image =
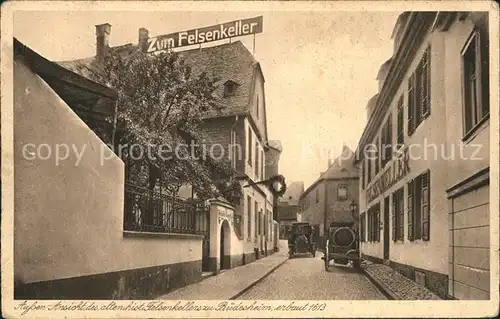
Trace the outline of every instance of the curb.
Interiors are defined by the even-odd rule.
[[[373,275],[363,267],[361,267],[362,270],[365,275],[389,300],[402,300],[401,298],[388,287],[380,281]]]
[[[260,278],[255,281],[245,288],[233,296],[228,299],[229,300],[234,300],[236,299],[252,288],[263,280],[276,270],[285,263],[288,259],[287,257],[286,259],[274,267]]]

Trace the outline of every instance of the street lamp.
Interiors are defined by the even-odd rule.
[[[353,199],[352,201],[349,207],[350,207],[351,212],[355,213],[354,212],[356,211],[357,205],[355,201]]]
[[[358,217],[356,213],[357,211],[357,205],[355,201],[353,199],[349,207],[351,211],[352,215],[352,216],[356,221],[359,219],[359,215]]]

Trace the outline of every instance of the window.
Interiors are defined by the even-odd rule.
[[[368,210],[368,231],[369,241],[374,242],[379,242],[380,240],[380,203],[377,203],[369,209]]]
[[[425,118],[429,116],[430,112],[430,96],[431,92],[430,81],[430,47],[427,47],[420,62],[419,63],[414,73],[410,76],[408,84],[408,135],[411,136],[415,130]]]
[[[365,187],[365,161],[362,161],[361,164],[361,168],[360,172],[361,178],[361,186],[364,191]]]
[[[386,163],[388,163],[392,158],[392,114],[389,114],[388,118],[382,130],[382,140],[383,138],[382,145],[382,167],[385,167]]]
[[[251,218],[252,212],[251,214],[252,209],[251,200],[250,196],[247,196],[247,215],[248,213],[247,220],[247,238],[250,238],[251,236],[251,226],[252,216]]]
[[[237,84],[231,81],[227,81],[225,84],[224,89],[224,96],[226,97],[230,96],[234,96],[235,94],[236,86]]]
[[[255,176],[258,177],[259,173],[259,154],[258,143],[256,140],[255,147]]]
[[[403,104],[404,104],[403,100],[403,96],[402,95],[398,101],[397,112],[397,148],[398,148],[404,144],[404,113]]]
[[[392,193],[393,206],[392,213],[392,235],[393,241],[398,241],[396,240],[404,241],[404,186]]]
[[[337,191],[337,200],[342,201],[344,201],[348,199],[347,188],[347,186],[345,185],[339,185]]]
[[[376,176],[378,174],[380,166],[380,157],[379,159],[380,153],[380,144],[381,142],[380,137],[377,137],[375,144],[376,144],[376,148],[374,149],[375,157],[374,155],[375,166],[374,175]]]
[[[259,101],[259,97],[260,96],[256,95],[256,115],[258,119],[259,117],[259,112],[260,106]]]
[[[259,202],[255,201],[255,209],[254,213],[255,217],[254,232],[256,238],[258,234],[259,222],[259,216],[258,207],[258,203]]]
[[[361,242],[365,242],[366,238],[365,237],[366,219],[366,215],[364,211],[360,216],[360,240]]]
[[[489,115],[489,53],[489,45],[487,28],[476,28],[471,35],[462,53],[462,65],[463,79],[462,79],[464,127],[464,136],[469,133],[484,119]]]
[[[430,213],[429,209],[430,197],[430,172],[428,169],[426,172],[420,175],[408,183],[408,238],[411,242],[416,239],[429,240],[430,234],[429,235],[430,227]]]
[[[250,127],[249,126],[248,135],[248,163],[251,167],[252,163],[252,151],[253,147],[252,140],[252,131]]]
[[[264,153],[265,152],[261,151],[261,179],[264,179],[265,178],[264,171],[265,164],[264,159]]]
[[[367,183],[368,185],[371,181],[371,164],[372,160],[370,159],[368,159],[367,162]]]

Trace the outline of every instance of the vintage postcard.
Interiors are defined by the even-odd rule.
[[[1,6],[1,220],[2,316],[8,318],[229,318],[495,317],[499,312],[499,5],[492,1],[165,1],[8,1]]]

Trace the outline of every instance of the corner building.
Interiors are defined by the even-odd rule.
[[[488,14],[479,12],[404,12],[399,16],[393,32],[394,54],[380,69],[378,76],[379,92],[367,103],[368,121],[357,149],[355,163],[361,169],[360,188],[361,253],[365,259],[389,265],[409,278],[426,287],[444,299],[490,299],[489,244],[489,55]]]

